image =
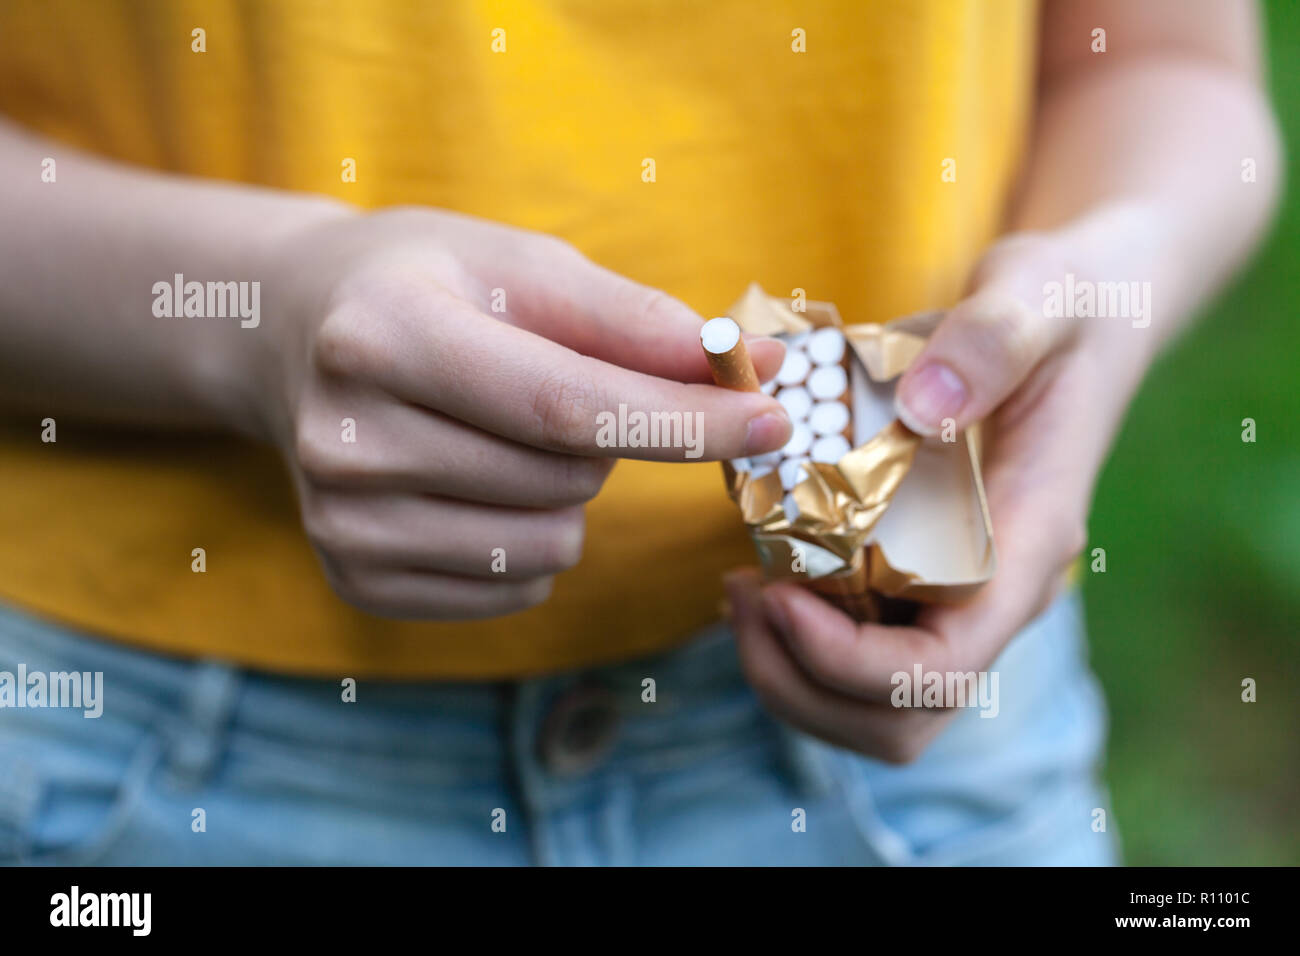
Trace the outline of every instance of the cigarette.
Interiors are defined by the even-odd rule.
[[[812,333],[807,344],[807,353],[812,362],[818,366],[833,365],[839,364],[843,359],[846,349],[846,343],[843,334],[839,329],[832,327],[824,327]]]
[[[801,386],[792,386],[781,389],[776,396],[777,400],[784,408],[793,421],[799,421],[806,418],[813,406],[813,402],[807,390]]]
[[[737,323],[729,317],[719,317],[706,321],[701,330],[701,340],[715,383],[720,386],[738,391],[759,391],[760,387],[756,372]]]
[[[813,461],[831,464],[837,464],[841,458],[851,450],[849,442],[840,434],[835,434],[817,439],[811,448],[810,455]]]
[[[808,376],[811,366],[810,361],[800,346],[795,346],[788,349],[784,360],[775,380],[779,386],[793,386],[802,384]]]
[[[808,424],[816,436],[822,437],[845,433],[850,423],[850,411],[841,401],[832,400],[819,402],[813,406],[808,416]]]
[[[783,455],[790,457],[799,457],[807,454],[814,440],[813,432],[805,422],[794,422],[791,437],[781,450]]]
[[[787,458],[781,462],[778,469],[783,489],[790,492],[802,478],[802,465],[810,459],[803,457]]]
[[[848,381],[846,373],[842,365],[819,366],[808,378],[807,385],[808,392],[815,400],[820,401],[835,399],[839,400],[848,390]]]

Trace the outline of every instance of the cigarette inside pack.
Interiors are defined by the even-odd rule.
[[[896,380],[918,354],[940,316],[930,312],[881,324],[845,325],[832,303],[795,301],[770,296],[754,283],[723,319],[707,323],[701,339],[719,384],[747,390],[758,387],[740,332],[770,335],[786,342],[786,358],[774,380],[760,387],[783,405],[793,421],[793,435],[780,451],[723,463],[728,492],[739,507],[768,578],[800,580],[860,620],[879,620],[887,598],[946,603],[964,600],[992,576],[996,562],[991,523],[979,468],[977,428],[952,436],[956,440],[922,439],[895,419],[893,400]]]

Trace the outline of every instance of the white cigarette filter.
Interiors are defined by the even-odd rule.
[[[846,347],[846,341],[841,331],[834,327],[825,327],[817,330],[810,335],[807,346],[807,353],[812,362],[819,366],[839,364],[843,359]]]
[[[785,358],[782,365],[775,378],[777,384],[783,386],[801,385],[808,376],[811,366],[810,360],[800,347],[788,344]]]
[[[806,418],[813,406],[813,401],[807,389],[801,386],[781,388],[776,394],[776,399],[785,409],[792,421],[800,421]]]
[[[812,446],[810,456],[813,461],[828,464],[837,464],[842,457],[850,451],[850,444],[841,434],[834,434],[817,439]]]
[[[821,401],[841,398],[848,390],[848,376],[842,365],[831,365],[816,368],[809,377],[807,383],[807,389],[814,400]]]
[[[719,317],[708,320],[701,328],[701,340],[715,383],[723,387],[743,391],[759,391],[760,387],[756,372],[744,342],[739,325],[729,317]]]
[[[814,436],[808,425],[802,422],[794,422],[791,437],[782,449],[782,455],[789,457],[795,457],[806,455],[813,442]]]
[[[787,491],[791,490],[799,481],[802,477],[802,465],[810,459],[804,457],[786,458],[779,466],[779,473],[783,488]]]
[[[824,401],[816,404],[808,415],[808,424],[816,436],[827,436],[837,434],[841,434],[848,428],[850,420],[850,412],[846,405],[839,401]]]

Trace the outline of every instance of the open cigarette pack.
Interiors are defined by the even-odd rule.
[[[761,387],[783,404],[795,425],[791,439],[779,452],[723,463],[728,492],[740,508],[767,577],[799,580],[860,620],[883,620],[894,599],[947,603],[965,600],[992,576],[996,562],[992,528],[980,472],[978,428],[948,437],[956,440],[923,439],[903,426],[894,415],[894,386],[939,321],[940,313],[926,313],[879,324],[845,325],[832,303],[794,301],[768,295],[754,283],[728,313],[741,331],[778,337],[787,345],[786,359],[775,380]]]

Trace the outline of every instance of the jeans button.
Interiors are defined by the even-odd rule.
[[[540,761],[550,773],[560,776],[576,775],[588,771],[609,753],[616,737],[620,718],[616,699],[609,689],[594,685],[580,685],[560,695],[553,704],[542,725],[538,742]]]

